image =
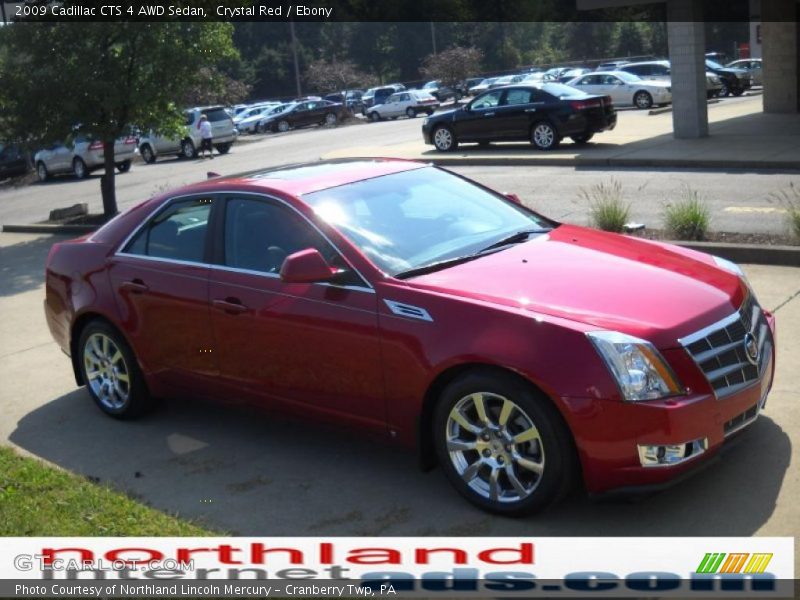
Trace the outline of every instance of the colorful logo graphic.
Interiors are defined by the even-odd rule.
[[[773,556],[773,553],[706,553],[700,564],[695,572],[703,574],[749,574],[764,573]]]

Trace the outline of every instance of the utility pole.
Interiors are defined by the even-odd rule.
[[[291,42],[293,57],[297,96],[298,98],[302,97],[301,83],[300,79],[299,64],[297,50],[297,42],[295,32],[294,20],[289,21],[291,37]]]
[[[437,54],[436,34],[435,31],[435,24],[432,20],[430,23],[431,36],[432,42],[432,50],[434,55]]]
[[[6,17],[5,2],[2,0],[0,0],[0,8],[1,16],[0,14],[2,24],[6,24]]]

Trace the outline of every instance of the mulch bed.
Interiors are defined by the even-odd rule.
[[[787,234],[761,233],[717,232],[708,232],[706,236],[701,240],[692,240],[695,241],[714,242],[740,244],[748,244],[773,246],[780,245],[795,246],[800,245],[800,240]],[[646,229],[643,231],[632,234],[646,239],[660,241],[675,241],[664,230],[654,229]]]

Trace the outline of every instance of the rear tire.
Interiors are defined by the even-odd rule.
[[[449,481],[463,497],[476,506],[490,512],[512,516],[531,514],[544,509],[564,497],[574,484],[578,471],[577,458],[571,434],[557,410],[547,398],[527,382],[512,374],[486,369],[479,369],[458,378],[445,388],[434,411],[433,438],[438,459]]]
[[[231,147],[231,143],[225,143],[221,144],[215,145],[215,149],[217,150],[219,154],[226,154],[230,151]]]
[[[196,151],[194,143],[190,139],[186,139],[181,142],[181,151],[183,156],[188,159],[192,159],[196,157]]]
[[[744,88],[737,88],[733,90],[732,91],[732,95],[736,97],[742,96],[744,94],[745,90]]]
[[[406,111],[406,115],[410,118],[416,118],[417,114],[417,113],[414,108],[409,107]]]
[[[721,82],[722,87],[721,88],[718,97],[726,97],[730,94],[730,90],[728,85],[724,78]]]
[[[130,171],[132,163],[130,160],[126,160],[128,161],[123,161],[122,163],[118,163],[117,162],[116,167],[120,173],[126,173]]]
[[[587,133],[583,134],[571,136],[571,139],[577,144],[585,144],[589,142],[593,137],[594,133]]]
[[[91,322],[82,330],[77,347],[80,370],[90,396],[104,413],[118,419],[129,419],[137,417],[152,409],[155,403],[148,391],[136,357],[124,338],[115,328],[105,321],[97,320]]]
[[[284,120],[282,120],[278,122],[276,127],[278,132],[288,132],[290,127],[288,121]]]
[[[37,176],[40,182],[44,182],[48,180],[50,176],[45,164],[41,161],[38,161],[36,168]]]
[[[325,119],[323,124],[329,126],[333,126],[337,124],[338,119],[337,115],[334,113],[328,113],[325,115]]]
[[[369,120],[372,122],[377,122],[381,120],[380,114],[375,111],[371,111],[368,115]]]
[[[84,179],[89,176],[89,171],[84,161],[81,158],[77,157],[73,159],[72,170],[75,178],[80,179]]]
[[[149,144],[144,144],[140,149],[140,153],[144,162],[148,164],[152,164],[156,162],[156,156],[152,148]]]
[[[534,124],[531,130],[531,142],[534,147],[540,150],[547,151],[557,148],[560,142],[557,132],[552,124],[547,121],[541,121]]]

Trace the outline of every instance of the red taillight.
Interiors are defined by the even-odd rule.
[[[594,108],[602,108],[603,103],[601,99],[589,99],[587,100],[570,101],[570,106],[575,110],[582,110]]]
[[[103,142],[101,141],[93,141],[89,146],[89,150],[102,150],[103,148]]]
[[[124,144],[128,145],[131,144],[136,144],[136,138],[131,136],[125,137]]]

